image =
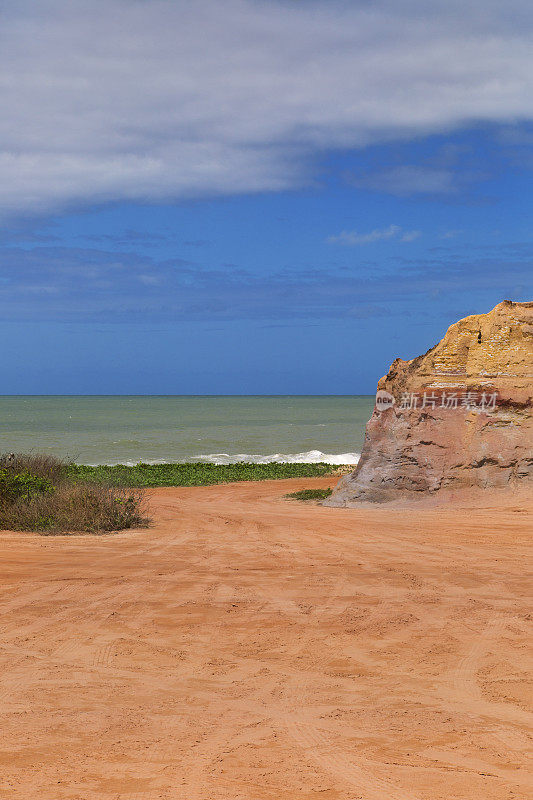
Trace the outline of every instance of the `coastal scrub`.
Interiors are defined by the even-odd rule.
[[[201,486],[239,481],[253,481],[307,477],[320,477],[337,472],[340,467],[324,463],[268,463],[262,464],[242,462],[226,465],[217,465],[205,462],[149,464],[141,462],[135,465],[93,466],[72,464],[67,467],[67,474],[73,482],[83,481],[93,483],[103,483],[114,486],[143,487],[174,486]]]
[[[68,466],[53,457],[34,455],[11,455],[0,456],[0,528],[12,530],[33,531],[50,534],[73,532],[83,532],[96,533],[121,530],[145,525],[148,521],[144,513],[142,490],[113,487],[107,485],[72,481],[68,473]]]

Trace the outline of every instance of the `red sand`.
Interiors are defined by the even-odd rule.
[[[4,800],[319,800],[518,800],[532,795],[525,763],[532,716],[527,707],[528,537],[533,527],[524,497],[497,495],[470,503],[470,507],[332,509],[282,500],[283,493],[304,486],[327,486],[327,478],[152,491],[151,501],[156,522],[152,529],[105,536],[48,537],[1,533],[0,797]]]

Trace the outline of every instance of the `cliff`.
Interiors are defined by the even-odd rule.
[[[452,325],[438,344],[423,355],[409,361],[395,359],[387,375],[379,381],[375,408],[367,425],[363,453],[355,471],[341,480],[326,505],[343,506],[363,501],[380,502],[429,494],[444,488],[501,487],[533,478],[533,304],[504,301],[487,314],[469,316]]]

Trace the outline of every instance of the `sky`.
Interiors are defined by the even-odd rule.
[[[0,394],[370,394],[395,357],[413,358],[438,342],[450,324],[466,315],[486,312],[503,299],[533,300],[532,178],[533,174],[533,6],[529,0],[351,0],[0,0],[0,335],[3,341]]]

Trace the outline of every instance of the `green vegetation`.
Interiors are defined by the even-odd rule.
[[[316,477],[328,475],[336,471],[337,467],[323,463],[303,463],[281,464],[277,463],[259,464],[242,462],[228,465],[217,465],[201,462],[193,463],[170,463],[151,465],[140,463],[134,466],[101,466],[69,465],[66,472],[72,481],[103,483],[114,486],[145,487],[170,486],[198,486],[241,481],[254,481],[303,477]]]
[[[0,502],[14,502],[19,499],[28,501],[32,498],[40,494],[49,493],[54,491],[54,487],[51,481],[44,477],[33,474],[25,470],[20,472],[15,472],[3,467],[0,471]]]
[[[329,497],[332,493],[332,488],[327,488],[325,489],[304,489],[291,493],[285,495],[286,498],[306,501],[311,500],[321,500]]]
[[[39,455],[12,454],[0,456],[0,529],[38,531],[43,533],[92,532],[115,531],[144,525],[149,522],[144,512],[143,488],[163,486],[201,486],[232,482],[324,476],[338,472],[339,468],[325,463],[259,464],[242,462],[229,465],[216,465],[202,462],[188,463],[170,463],[151,465],[140,463],[134,466],[92,466],[68,464],[52,457]],[[322,499],[330,495],[331,491],[310,489],[287,495],[297,499]]]
[[[13,530],[36,531],[49,534],[72,532],[98,532],[121,530],[146,524],[148,520],[144,515],[143,497],[139,489],[127,489],[72,481],[69,476],[69,466],[56,459],[47,456],[12,454],[0,457],[0,528]]]

